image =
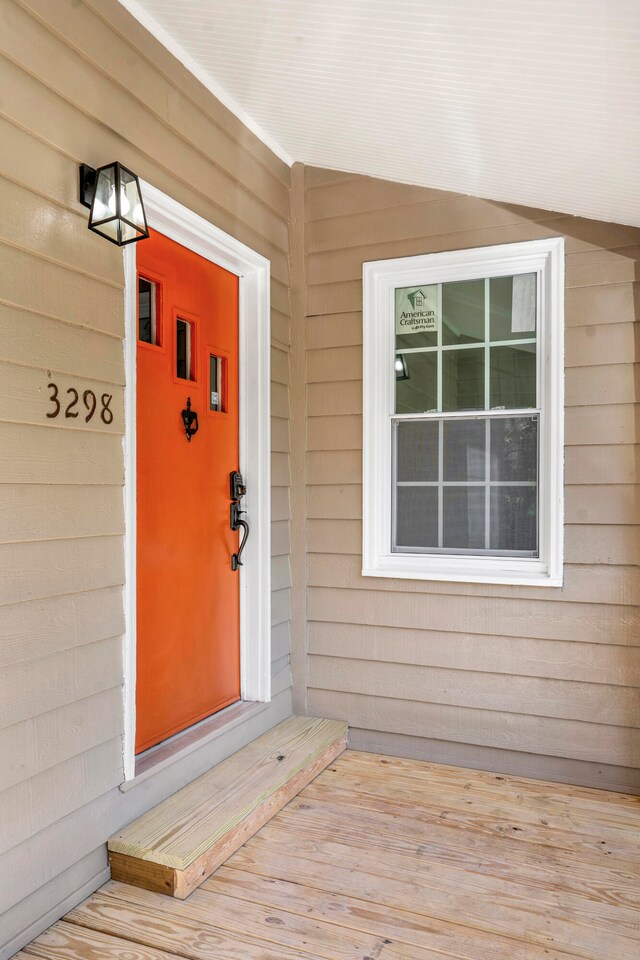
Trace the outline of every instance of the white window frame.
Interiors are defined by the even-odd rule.
[[[564,238],[539,240],[364,263],[363,274],[363,576],[487,583],[561,586],[563,577],[564,357]],[[540,406],[539,445],[539,554],[537,558],[404,553],[392,552],[392,422],[395,418],[395,288],[523,274],[537,273],[538,394]]]

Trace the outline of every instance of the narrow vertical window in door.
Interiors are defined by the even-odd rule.
[[[159,294],[158,284],[143,277],[138,277],[138,338],[140,342],[147,343],[151,345],[159,345],[159,329],[157,321]]]
[[[238,548],[238,533],[229,528],[229,473],[239,469],[238,312],[238,278],[154,231],[137,252],[141,299],[137,359],[137,628],[136,753],[141,752],[240,699],[239,574],[231,570],[231,556]],[[183,410],[198,416],[198,429],[187,441]],[[145,278],[145,274],[163,277],[161,298]],[[157,349],[148,349],[161,328],[166,332]],[[225,358],[212,358],[209,344],[218,344]],[[208,415],[215,402],[224,416]],[[156,300],[155,320],[150,305]]]
[[[224,383],[224,372],[225,360],[221,357],[210,355],[209,360],[210,392],[209,390],[209,410],[217,412],[224,412],[224,401],[223,397]]]
[[[193,375],[192,356],[192,324],[185,320],[177,317],[176,324],[176,376],[181,379],[188,380],[194,379]]]

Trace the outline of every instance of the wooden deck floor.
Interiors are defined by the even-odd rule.
[[[172,956],[202,960],[379,960],[444,960],[566,960],[577,957],[599,960],[636,960],[640,955],[640,799],[628,796],[348,751],[265,826],[200,888],[184,902],[111,881],[27,947],[20,956],[57,960],[165,960]]]

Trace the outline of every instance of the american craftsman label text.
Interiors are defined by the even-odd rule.
[[[440,319],[438,312],[438,285],[425,285],[420,287],[400,288],[395,290],[395,301],[396,335],[413,334],[437,330]]]

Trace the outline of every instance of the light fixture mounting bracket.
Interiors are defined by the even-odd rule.
[[[79,200],[82,205],[88,208],[91,208],[95,192],[96,182],[96,169],[86,164],[81,164],[79,168]]]

